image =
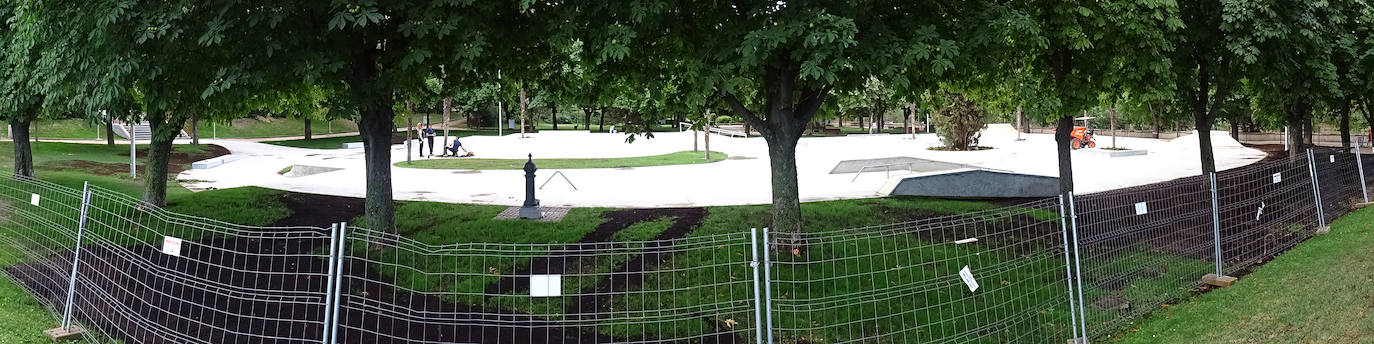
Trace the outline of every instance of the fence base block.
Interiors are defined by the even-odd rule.
[[[1355,209],[1359,209],[1367,207],[1373,204],[1374,204],[1374,202],[1370,202],[1366,203],[1357,203],[1353,204],[1353,208]]]
[[[1215,274],[1207,274],[1202,277],[1201,281],[1202,283],[1218,287],[1229,287],[1237,281],[1237,277],[1227,276],[1218,276]]]
[[[56,341],[77,340],[86,332],[83,328],[73,325],[68,329],[64,329],[60,327],[46,330],[42,332],[47,335],[51,340]]]
[[[1322,235],[1327,234],[1331,231],[1329,226],[1322,226],[1317,228],[1315,234],[1318,235]]]
[[[1081,338],[1072,338],[1067,340],[1067,344],[1088,344],[1088,342],[1086,338],[1085,338],[1079,337]]]

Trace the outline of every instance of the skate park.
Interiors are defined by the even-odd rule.
[[[902,180],[977,170],[987,172],[967,188],[999,188],[1028,179],[1054,178],[1057,173],[1053,134],[1018,133],[1008,124],[990,124],[981,133],[981,144],[992,149],[962,152],[931,150],[942,144],[935,134],[857,134],[844,136],[801,138],[797,148],[798,177],[802,202],[880,197],[894,194]],[[767,147],[763,138],[711,134],[709,150],[726,154],[726,160],[699,164],[643,167],[579,169],[541,169],[536,172],[539,196],[546,206],[577,207],[624,207],[635,208],[764,204],[770,202]],[[256,186],[289,191],[358,197],[365,195],[363,148],[305,149],[236,140],[201,140],[227,148],[237,160],[211,168],[185,170],[176,179],[192,190]],[[461,137],[463,145],[484,159],[542,159],[639,157],[705,149],[703,132],[659,132],[627,142],[626,134],[567,131],[546,131],[535,133]],[[1199,174],[1197,135],[1186,135],[1169,140],[1127,137],[1115,137],[1115,145],[1143,155],[1113,156],[1111,135],[1097,134],[1097,147],[1073,150],[1076,189],[1084,194],[1169,180]],[[411,160],[456,158],[420,157],[418,144],[392,144],[393,184],[396,199],[498,205],[520,205],[524,193],[523,170],[424,169],[403,167],[409,148]],[[1224,132],[1213,131],[1212,136],[1218,168],[1224,170],[1247,165],[1263,159],[1267,153],[1241,145]],[[292,173],[280,173],[290,166]]]

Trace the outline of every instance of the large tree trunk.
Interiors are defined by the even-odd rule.
[[[1340,120],[1339,127],[1343,150],[1348,152],[1352,146],[1351,144],[1350,123],[1351,102],[1350,102],[1349,98],[1341,99]]]
[[[1238,120],[1233,119],[1228,121],[1230,128],[1230,134],[1233,139],[1240,141],[1240,126]]]
[[[1293,103],[1286,106],[1286,120],[1289,127],[1288,133],[1289,139],[1289,158],[1296,159],[1305,148],[1303,130],[1304,124],[1304,120],[1307,116],[1308,109],[1305,101],[1299,100],[1295,100]]]
[[[745,119],[746,126],[752,123],[764,138],[768,146],[771,171],[773,229],[780,233],[791,233],[795,251],[800,248],[800,234],[803,229],[797,178],[796,153],[797,143],[807,126],[829,92],[829,87],[811,88],[797,85],[799,66],[778,63],[766,66],[762,89],[766,97],[765,105],[766,119],[756,115],[731,94],[726,93],[724,98],[734,111]]]
[[[1214,151],[1211,136],[1211,128],[1214,121],[1214,115],[1204,111],[1194,113],[1195,127],[1197,131],[1201,162],[1202,174],[1206,175],[1217,171],[1215,162]]]
[[[395,233],[393,193],[391,180],[390,147],[391,137],[395,129],[393,120],[395,115],[392,105],[392,92],[388,90],[364,100],[357,123],[364,144],[366,180],[365,219],[366,225],[373,230]],[[348,82],[351,89],[364,90],[373,88],[374,80],[379,73],[375,57],[377,41],[365,38],[358,42],[353,55],[350,59],[350,74]],[[394,47],[402,51],[405,47]]]
[[[1302,124],[1302,132],[1304,136],[1304,142],[1308,145],[1315,146],[1314,133],[1315,132],[1314,119],[1308,110],[1308,114],[1304,116],[1304,120]]]
[[[112,118],[107,117],[105,120],[106,142],[108,147],[115,147],[115,140],[114,136],[115,136],[113,129]]]
[[[366,178],[366,193],[365,210],[366,224],[370,229],[394,232],[393,196],[390,157],[391,138],[395,128],[392,119],[395,115],[390,105],[378,102],[363,110],[358,125],[364,145]]]
[[[191,136],[193,145],[198,145],[200,144],[199,140],[198,127],[199,122],[198,117],[193,115],[191,118]]]
[[[590,131],[590,123],[592,115],[594,109],[586,107],[583,107],[582,110],[584,113],[584,121],[583,125],[586,130]]]
[[[1073,175],[1071,157],[1071,134],[1074,129],[1074,121],[1072,116],[1063,116],[1058,119],[1056,125],[1055,137],[1057,154],[1061,194],[1067,195],[1073,191]]]
[[[552,130],[558,130],[558,108],[557,103],[551,102],[551,120]]]
[[[152,131],[152,135],[148,150],[144,176],[145,184],[142,200],[144,204],[163,208],[166,204],[166,194],[170,157],[174,141],[180,133],[188,118],[182,115],[170,114],[150,115],[148,119]]]
[[[1150,113],[1152,121],[1152,134],[1153,138],[1158,139],[1160,138],[1161,128],[1161,117],[1158,112],[1154,111],[1152,104],[1147,103],[1147,107]]]
[[[303,135],[305,140],[312,140],[312,122],[311,118],[307,117],[303,117],[304,131]]]
[[[32,151],[30,140],[30,127],[33,116],[26,113],[21,113],[11,117],[9,123],[11,127],[11,137],[13,141],[14,165],[14,176],[34,177],[34,167]]]
[[[605,108],[604,106],[600,108],[599,115],[599,120],[598,131],[603,131],[605,130],[604,126],[605,122],[606,110],[606,106]]]

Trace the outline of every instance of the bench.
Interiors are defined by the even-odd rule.
[[[217,167],[224,164],[238,160],[239,157],[231,154],[199,161],[192,163],[192,169],[207,169]]]

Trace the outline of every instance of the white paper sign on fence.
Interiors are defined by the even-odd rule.
[[[39,194],[32,194],[31,197],[31,204],[34,206],[39,206],[40,202],[40,198],[41,198]]]
[[[1283,180],[1282,179],[1281,173],[1274,173],[1272,176],[1272,183],[1279,183]]]
[[[1335,162],[1334,155],[1329,155],[1330,161],[1330,163],[1334,163]]]
[[[162,251],[165,254],[181,257],[182,239],[168,236],[164,236]]]
[[[1135,209],[1136,215],[1142,215],[1147,213],[1148,211],[1146,202],[1137,202],[1139,203],[1135,203]]]
[[[979,284],[977,282],[974,278],[972,274],[969,266],[965,266],[959,271],[959,275],[963,281],[968,287],[971,292],[975,291],[979,288]]]
[[[531,297],[554,297],[561,296],[561,275],[553,274],[549,275],[531,275],[530,282],[530,293]]]

